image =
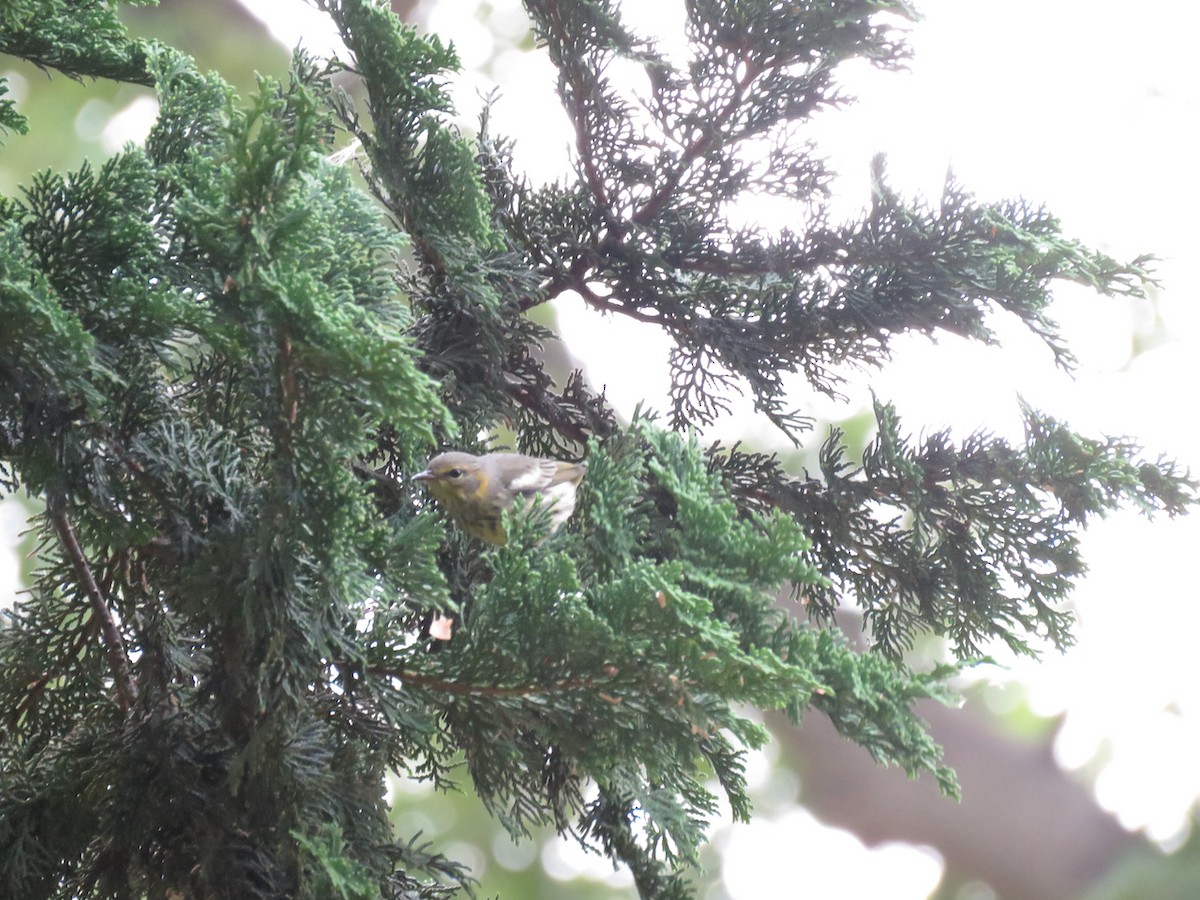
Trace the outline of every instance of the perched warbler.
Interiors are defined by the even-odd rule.
[[[564,523],[574,511],[577,489],[586,471],[585,465],[512,453],[491,453],[480,456],[452,450],[434,457],[425,470],[413,476],[413,480],[426,483],[430,493],[446,510],[462,530],[491,544],[502,545],[506,539],[501,514],[514,506],[518,498],[537,499],[549,510],[552,531]]]

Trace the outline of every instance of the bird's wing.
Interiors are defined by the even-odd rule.
[[[536,463],[511,480],[508,486],[510,490],[517,494],[531,495],[542,491],[551,485],[563,480],[559,475],[559,465],[556,461],[548,459],[537,459]]]
[[[527,458],[527,465],[518,476],[511,480],[508,487],[512,497],[537,498],[537,502],[549,509],[551,530],[558,528],[572,515],[576,504],[576,489],[586,471],[585,466],[548,459]]]

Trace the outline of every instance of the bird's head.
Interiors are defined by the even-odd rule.
[[[426,469],[413,476],[413,481],[424,482],[434,498],[452,507],[483,495],[487,491],[488,481],[481,458],[464,452],[450,451],[439,455],[430,460]]]

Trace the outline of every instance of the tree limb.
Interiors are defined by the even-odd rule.
[[[88,597],[95,619],[99,625],[119,704],[126,714],[137,699],[137,688],[131,672],[123,640],[107,601],[96,580],[89,563],[80,545],[65,510],[51,513],[51,520],[62,544]]]

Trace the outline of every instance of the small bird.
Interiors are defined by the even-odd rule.
[[[539,498],[550,514],[551,530],[558,528],[571,516],[575,508],[576,491],[586,472],[585,464],[499,452],[479,456],[452,450],[434,457],[425,470],[413,476],[413,480],[426,483],[430,493],[446,510],[462,530],[491,544],[502,545],[506,540],[501,514],[515,505],[518,498]]]

